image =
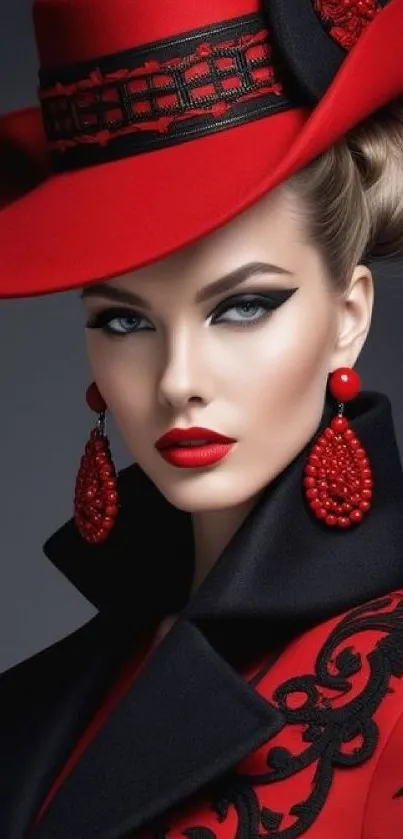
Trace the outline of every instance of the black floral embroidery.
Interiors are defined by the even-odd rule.
[[[214,798],[209,803],[220,825],[224,823],[232,806],[237,814],[237,828],[232,839],[249,839],[260,835],[276,839],[299,839],[313,823],[324,806],[337,768],[358,766],[373,756],[378,740],[378,726],[372,717],[390,689],[390,677],[403,677],[403,596],[398,592],[367,603],[352,610],[336,625],[317,655],[314,673],[288,679],[275,690],[273,700],[284,716],[283,732],[289,726],[304,726],[302,740],[308,746],[299,755],[282,746],[268,746],[266,762],[269,771],[258,774],[242,774],[234,770],[213,786]],[[268,785],[290,777],[312,764],[316,764],[311,793],[305,800],[295,802],[288,814],[272,810],[262,804],[256,791],[257,786]],[[369,653],[357,651],[353,645],[353,636],[367,630],[377,631],[381,636]],[[219,839],[220,832],[200,825],[186,828],[181,834],[188,839]],[[349,699],[353,686],[353,678],[359,672],[365,684],[358,694]],[[251,681],[256,688],[272,664],[271,660]],[[281,828],[285,815],[295,816],[294,824]],[[339,646],[348,639],[352,642],[337,653]],[[168,830],[159,832],[159,839],[167,838]],[[296,694],[304,700],[293,704]]]

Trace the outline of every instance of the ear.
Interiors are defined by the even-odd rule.
[[[359,264],[354,269],[348,289],[339,298],[338,328],[336,334],[334,349],[330,359],[331,364],[330,371],[342,366],[353,367],[355,364],[364,345],[370,328],[374,301],[374,286],[372,272],[366,265]]]

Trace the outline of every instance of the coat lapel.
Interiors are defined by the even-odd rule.
[[[180,618],[161,643],[67,777],[31,836],[36,839],[119,839],[144,826],[227,771],[277,732],[284,721],[278,709],[262,699],[238,673],[242,661],[282,646],[297,633],[353,606],[403,585],[403,478],[388,398],[367,392],[357,401],[352,424],[370,453],[375,479],[374,508],[360,528],[335,532],[313,518],[303,503],[301,485],[306,450],[269,486],[193,598],[188,597],[192,574],[192,538],[188,515],[175,510],[154,490],[136,466],[122,472],[121,490],[124,501],[119,527],[105,546],[86,546],[80,540],[71,521],[48,541],[44,550],[54,563],[102,611],[102,627],[88,671],[81,674],[64,699],[39,718],[40,755],[30,758],[23,778],[28,799],[20,817],[15,810],[1,839],[22,839],[18,830],[35,798],[37,810],[82,730],[95,711],[106,683],[116,671],[117,651],[121,662],[129,656],[141,625],[153,626],[166,613],[180,610]],[[159,528],[133,530],[133,517],[144,523],[144,511],[159,520]],[[155,532],[165,535],[166,553],[158,551]],[[332,406],[326,406],[320,427],[329,421]],[[17,763],[26,755],[26,747],[21,745]],[[145,541],[139,552],[139,538]]]
[[[214,650],[199,630],[185,620],[180,619],[158,648],[132,686],[113,711],[53,800],[33,836],[37,839],[69,839],[73,836],[83,839],[117,839],[147,823],[228,770],[243,757],[269,739],[282,726],[282,714],[263,700]]]

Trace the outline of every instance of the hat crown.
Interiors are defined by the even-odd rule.
[[[41,63],[38,94],[41,106],[0,118],[0,201],[7,185],[6,204],[0,215],[1,297],[17,297],[68,290],[123,274],[167,256],[225,224],[341,139],[357,124],[403,93],[401,34],[403,27],[403,0],[136,0],[35,0],[35,19]],[[44,161],[40,173],[22,166],[21,162]]]
[[[189,31],[260,11],[262,4],[257,0],[204,0],[198,3],[187,0],[95,0],[50,0],[34,0],[33,15],[37,44],[41,67],[48,69],[89,61],[102,56],[144,46],[148,43],[174,37]]]
[[[96,0],[36,0],[34,15],[40,59],[39,94],[51,165],[55,172],[84,167],[190,140],[278,112],[319,101],[331,83],[347,54],[387,0],[206,0],[202,4],[197,0]]]

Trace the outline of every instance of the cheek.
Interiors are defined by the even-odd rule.
[[[120,344],[97,335],[93,338],[91,334],[87,340],[87,353],[92,372],[97,385],[111,412],[118,427],[122,430],[131,425],[147,411],[150,397],[150,375],[146,364],[138,362],[138,357],[135,361],[129,347],[123,340]]]
[[[240,421],[249,440],[258,444],[253,450],[259,462],[271,465],[276,473],[297,454],[309,438],[314,434],[322,414],[331,349],[333,345],[334,319],[332,311],[325,308],[313,321],[310,311],[303,312],[299,307],[296,317],[288,317],[287,322],[273,321],[262,333],[254,347],[242,354],[242,379],[237,382],[237,403],[240,408]]]
[[[329,355],[333,343],[334,325],[334,312],[329,306],[319,304],[313,315],[311,305],[291,307],[285,318],[281,310],[277,310],[279,317],[273,317],[262,330],[258,330],[245,339],[239,338],[238,353],[233,355],[233,363],[238,372],[234,372],[233,382],[236,389],[246,404],[278,406],[283,402],[287,404],[316,389],[326,374]]]

